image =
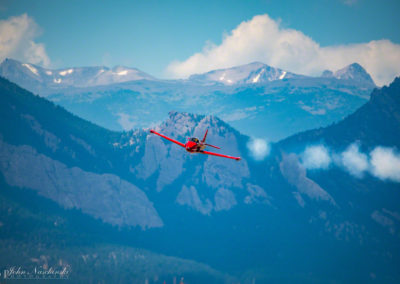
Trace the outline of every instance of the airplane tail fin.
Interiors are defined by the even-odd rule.
[[[206,140],[206,138],[208,133],[208,129],[207,129],[203,138],[201,141],[203,144]]]
[[[208,129],[207,129],[203,138],[201,141],[201,143],[205,144],[204,145],[212,147],[217,149],[221,149],[222,148],[209,144],[207,144],[205,143],[208,132]]]

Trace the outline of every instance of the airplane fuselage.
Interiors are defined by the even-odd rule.
[[[198,141],[200,140],[196,138],[189,138],[185,145],[185,148],[187,152],[191,153],[200,152],[204,150],[206,146],[202,143]]]

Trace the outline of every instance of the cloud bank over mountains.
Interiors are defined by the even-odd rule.
[[[376,84],[380,85],[387,84],[392,81],[394,77],[400,74],[400,45],[384,39],[375,40],[365,43],[322,47],[310,37],[297,30],[282,27],[279,20],[275,21],[265,14],[253,17],[251,20],[242,22],[230,33],[224,36],[222,43],[218,45],[208,42],[201,52],[195,54],[183,61],[172,62],[167,68],[166,72],[169,76],[183,78],[193,74],[206,72],[217,69],[227,68],[256,61],[260,61],[269,65],[293,72],[308,75],[319,75],[325,70],[336,70],[354,62],[361,64],[372,76]]]
[[[0,61],[1,61],[8,57],[35,64],[39,64],[45,66],[50,66],[50,60],[46,52],[44,44],[35,42],[35,38],[40,34],[40,28],[33,19],[26,14],[21,14],[23,15],[8,18],[7,20],[0,20]]]
[[[334,164],[345,170],[350,174],[358,178],[362,178],[367,173],[369,173],[375,177],[383,180],[387,180],[395,182],[400,182],[400,153],[397,152],[395,148],[392,148],[380,146],[375,147],[368,155],[361,152],[359,144],[356,142],[347,147],[346,150],[340,153],[336,153],[332,151],[327,147],[323,145],[316,145],[308,146],[300,155],[302,164],[306,169],[311,170],[321,169],[325,170]]]

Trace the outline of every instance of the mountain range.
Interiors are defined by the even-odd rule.
[[[398,170],[396,166],[399,146],[400,79],[396,79],[390,86],[374,90],[369,101],[355,112],[339,122],[327,127],[299,133],[271,145],[269,155],[263,159],[253,159],[258,150],[251,145],[253,140],[216,116],[171,111],[165,121],[154,126],[156,130],[183,142],[187,136],[200,136],[209,128],[208,143],[222,146],[221,152],[243,157],[239,162],[201,155],[189,155],[177,146],[149,133],[147,129],[138,129],[124,132],[110,131],[78,117],[49,101],[33,94],[4,79],[0,79],[1,116],[0,133],[1,137],[0,170],[2,174],[1,198],[4,205],[1,213],[2,249],[5,255],[12,255],[14,262],[34,266],[36,259],[41,263],[67,263],[73,268],[79,265],[86,273],[97,257],[98,268],[90,272],[87,279],[95,281],[108,272],[110,260],[119,269],[127,270],[124,262],[137,258],[139,248],[146,249],[136,264],[143,270],[136,271],[138,279],[150,278],[155,283],[162,283],[163,277],[186,276],[196,283],[269,282],[289,283],[298,282],[398,282],[400,219]],[[177,263],[187,263],[187,270],[171,270]],[[84,252],[73,253],[77,247],[84,247]],[[338,79],[317,79],[328,83]],[[125,273],[119,282],[128,282]],[[65,247],[71,254],[60,253]],[[85,282],[75,274],[75,280]],[[170,258],[159,255],[168,255],[180,258]]]
[[[167,119],[169,110],[218,116],[246,135],[264,138],[270,141],[276,141],[301,131],[329,125],[342,119],[366,102],[375,85],[368,73],[359,65],[355,63],[333,73],[326,72],[320,77],[313,77],[296,74],[257,62],[192,76],[184,80],[165,80],[157,79],[136,69],[118,66],[111,69],[104,67],[85,67],[54,70],[42,68],[32,64],[6,59],[0,66],[0,75],[18,84],[32,92],[45,97],[79,116],[106,128],[117,131],[143,128],[153,126]]]
[[[282,70],[278,68],[271,67],[260,62],[254,62],[249,64],[225,69],[216,70],[201,74],[192,75],[189,77],[189,81],[194,81],[206,83],[220,83],[228,85],[239,84],[251,84],[264,83],[287,78],[299,78],[306,77],[299,75],[295,74]]]
[[[135,68],[130,68],[122,66],[116,66],[111,69],[105,66],[87,67],[80,67],[57,69],[49,69],[28,63],[22,63],[12,59],[7,58],[2,63],[0,69],[1,76],[8,78],[25,88],[31,90],[36,93],[44,93],[49,89],[55,91],[70,88],[68,87],[81,88],[113,84],[130,81],[141,80],[156,80],[153,77]]]

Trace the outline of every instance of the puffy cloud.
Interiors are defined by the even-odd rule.
[[[335,153],[331,151],[326,147],[322,145],[318,145],[308,146],[300,155],[303,166],[307,169],[328,169],[332,161],[337,166],[341,167],[353,176],[360,178],[367,172],[376,177],[382,180],[389,180],[395,182],[400,182],[400,154],[393,148],[378,146],[373,149],[369,154],[370,155],[361,152],[358,143],[354,143],[349,145],[346,150],[340,153]]]
[[[362,177],[364,172],[369,169],[368,159],[367,155],[363,153],[361,153],[359,149],[359,145],[355,143],[353,143],[343,152],[341,154],[341,160],[342,164],[349,172],[351,174],[357,177]]]
[[[202,51],[191,56],[182,62],[178,61],[172,62],[167,68],[167,74],[176,77],[186,77],[192,74],[206,72],[211,70],[230,67],[256,61],[260,61],[270,65],[301,74],[318,75],[325,69],[336,70],[355,62],[360,63],[371,75],[378,85],[386,84],[392,81],[394,77],[400,74],[400,46],[388,40],[377,40],[366,43],[322,47],[308,36],[299,31],[281,27],[280,22],[272,19],[267,14],[255,16],[251,20],[240,23],[230,34],[224,36],[222,43],[217,45],[208,42]]]
[[[378,146],[370,153],[371,159],[371,173],[375,176],[383,180],[388,179],[396,182],[400,182],[400,154],[396,153],[393,148],[382,147]]]
[[[262,160],[269,154],[270,150],[270,146],[266,140],[258,138],[255,138],[248,141],[247,146],[249,150],[252,157],[256,160],[260,161]]]
[[[44,45],[33,40],[40,34],[40,29],[33,19],[26,14],[14,17],[11,17],[6,20],[0,20],[0,61],[1,61],[8,57],[35,64],[40,64],[47,67],[50,63],[50,60],[46,53]]]
[[[301,158],[303,166],[307,169],[327,169],[329,166],[332,160],[330,154],[328,150],[325,146],[321,145],[313,145],[315,146],[310,146],[306,148],[304,152],[301,154]]]

